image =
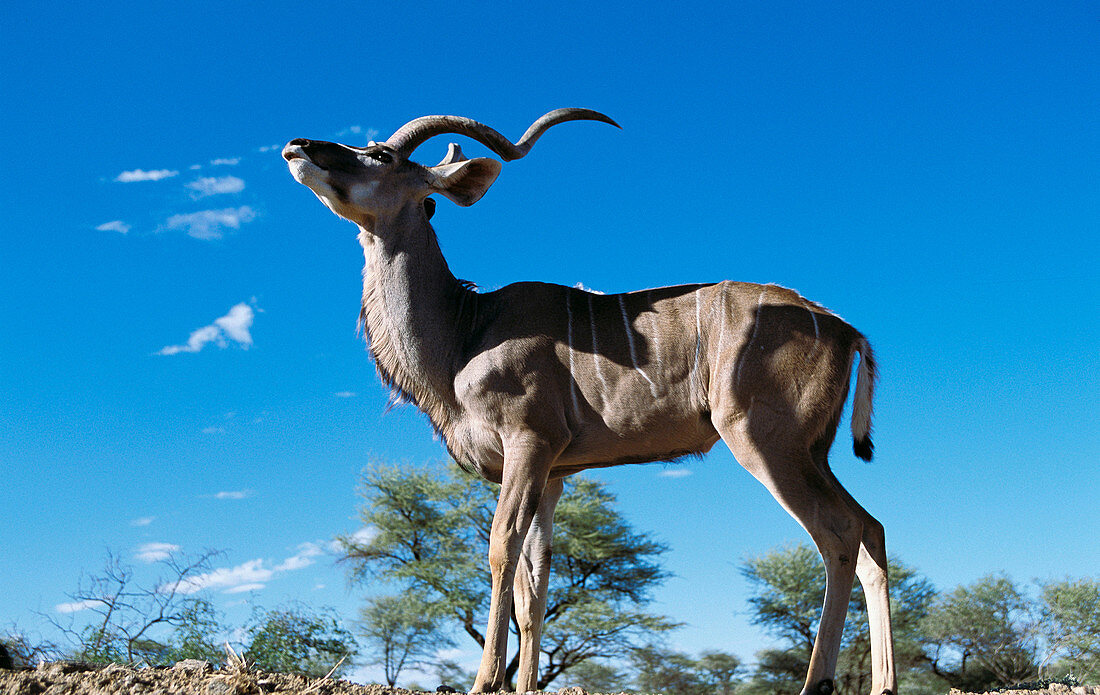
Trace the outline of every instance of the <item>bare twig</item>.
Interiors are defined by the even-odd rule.
[[[347,658],[346,653],[332,668],[325,676],[303,691],[302,695],[306,695],[320,689],[322,683],[326,682]]]

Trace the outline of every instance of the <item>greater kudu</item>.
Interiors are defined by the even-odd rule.
[[[860,357],[851,425],[856,455],[869,461],[874,362],[868,342],[857,330],[823,307],[779,286],[728,282],[671,287],[608,296],[541,282],[521,282],[482,294],[450,273],[430,223],[437,192],[466,207],[481,198],[500,172],[502,163],[490,158],[467,159],[453,143],[442,163],[430,168],[408,160],[415,148],[437,134],[456,133],[478,140],[506,161],[523,157],[547,128],[568,120],[615,121],[586,109],[561,109],[542,116],[515,145],[489,126],[458,116],[429,116],[410,121],[385,142],[359,147],[302,139],[291,140],[282,152],[293,175],[336,214],[356,224],[366,260],[361,318],[381,379],[427,414],[458,464],[502,485],[490,538],[491,601],[483,655],[473,690],[494,691],[504,683],[509,614],[514,600],[520,632],[519,692],[536,689],[540,637],[546,599],[553,513],[562,490],[562,477],[588,468],[664,460],[705,452],[721,437],[739,461],[811,535],[826,563],[826,597],[803,692],[824,695],[830,692],[854,575],[858,575],[867,595],[873,665],[873,695],[896,691],[883,528],[841,486],[826,462],[847,396],[856,352]]]

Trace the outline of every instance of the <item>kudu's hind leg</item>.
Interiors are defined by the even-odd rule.
[[[528,531],[522,549],[514,581],[514,599],[517,622],[519,627],[520,655],[516,686],[517,692],[536,691],[538,683],[538,668],[541,635],[546,608],[552,545],[554,511],[563,490],[563,479],[555,479],[547,482],[539,507]]]
[[[860,505],[845,489],[828,467],[826,458],[822,455],[814,455],[819,467],[855,513],[862,518],[863,529],[856,573],[864,592],[867,606],[872,666],[872,678],[871,695],[897,694],[897,686],[890,606],[887,557],[883,526]]]
[[[817,467],[808,449],[790,440],[781,424],[782,418],[773,417],[767,426],[753,425],[751,416],[725,422],[715,416],[714,424],[738,461],[771,492],[774,497],[810,535],[822,556],[826,572],[825,600],[802,695],[830,695],[835,687],[833,681],[863,533],[862,521]]]

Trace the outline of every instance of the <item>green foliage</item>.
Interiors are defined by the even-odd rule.
[[[754,614],[752,621],[776,637],[786,641],[790,647],[802,655],[807,664],[811,654],[824,597],[824,572],[818,552],[803,543],[770,551],[766,554],[745,560],[741,568],[742,573],[755,589],[748,602]]]
[[[1041,585],[1040,610],[1040,629],[1046,641],[1046,653],[1040,672],[1069,673],[1088,682],[1100,681],[1100,581],[1092,579],[1066,580]],[[1056,657],[1062,657],[1047,668],[1047,662]]]
[[[170,619],[165,621],[172,629],[159,639],[131,635],[109,620],[85,627],[78,648],[73,655],[75,659],[92,663],[136,663],[165,665],[186,659],[205,660],[217,665],[224,657],[225,651],[219,644],[219,636],[225,632],[215,608],[211,602],[202,598],[186,598],[178,603]],[[146,623],[140,619],[137,623]]]
[[[132,663],[129,656],[128,641],[124,635],[117,631],[111,629],[110,625],[101,624],[87,626],[80,631],[80,638],[77,646],[72,653],[74,660],[92,663]]]
[[[920,627],[928,642],[932,669],[954,687],[979,692],[994,686],[1012,684],[1035,676],[1037,669],[1035,661],[1036,646],[1030,628],[1030,603],[1010,579],[1002,575],[988,575],[968,586],[962,586],[936,600]]]
[[[377,533],[368,540],[340,538],[353,581],[379,582],[418,592],[440,615],[445,615],[478,645],[482,645],[490,582],[487,562],[489,533],[499,487],[468,475],[453,465],[444,472],[407,467],[375,466],[365,472],[361,492],[364,499],[361,521]],[[667,575],[655,559],[667,548],[632,529],[614,507],[615,497],[596,482],[581,478],[569,478],[555,516],[554,549],[543,643],[542,687],[589,658],[617,658],[675,624],[644,610],[651,600],[651,592]],[[518,666],[518,654],[507,665],[506,677],[510,683]]]
[[[591,659],[580,663],[571,668],[560,678],[565,686],[579,687],[590,693],[612,693],[622,691],[628,677],[624,672],[607,662]]]
[[[708,692],[714,695],[731,695],[740,681],[742,666],[739,658],[729,653],[711,650],[702,652],[696,662],[696,667]]]
[[[188,659],[204,660],[214,664],[220,663],[225,657],[225,651],[220,636],[226,632],[226,628],[222,625],[220,616],[211,601],[200,598],[192,598],[184,602],[179,618],[160,663],[169,664]]]
[[[738,691],[738,695],[798,695],[801,691],[804,683],[808,659],[796,649],[765,649],[756,654],[757,662],[748,680]]]
[[[684,653],[652,645],[633,649],[630,655],[630,662],[634,671],[634,686],[637,691],[670,695],[730,695],[739,684],[740,662],[735,656],[723,652],[705,651],[697,660]]]
[[[242,655],[261,669],[266,671],[299,673],[310,677],[323,677],[339,664],[333,675],[345,673],[351,667],[351,658],[357,653],[357,646],[352,634],[342,627],[333,611],[324,608],[316,612],[303,605],[294,605],[286,608],[256,612],[246,630],[250,642]]]
[[[388,683],[391,687],[395,685],[402,670],[407,667],[418,667],[432,664],[435,653],[445,647],[452,646],[453,642],[440,632],[438,609],[427,602],[420,593],[414,591],[395,596],[381,596],[370,599],[360,613],[360,634],[367,642],[368,647],[364,663],[382,666]]]
[[[467,671],[454,661],[443,659],[434,663],[434,673],[439,683],[453,688],[460,693],[465,693],[470,690],[477,674]]]
[[[662,693],[666,695],[702,695],[704,687],[695,669],[693,660],[686,654],[653,646],[637,648],[630,654],[630,661],[635,671],[634,686],[637,691],[648,693]]]
[[[487,484],[454,475],[446,476],[423,470],[376,465],[364,473],[360,493],[365,501],[360,514],[363,523],[376,534],[365,541],[350,537],[340,538],[352,581],[392,583],[402,587],[414,587],[442,613],[456,616],[467,633],[477,634],[482,606],[487,605],[489,573],[483,559],[473,550],[487,545],[494,498]]]

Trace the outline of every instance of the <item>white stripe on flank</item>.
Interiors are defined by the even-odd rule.
[[[739,387],[741,380],[743,363],[757,335],[760,325],[760,317],[762,305],[768,288],[764,287],[761,291],[759,296],[754,318],[753,331],[749,341],[745,346],[738,362],[736,373],[736,383]]]
[[[592,337],[592,348],[594,365],[596,373],[603,387],[604,393],[600,395],[605,397],[609,387],[605,377],[601,366],[593,304],[592,296],[590,294],[588,298],[590,326]]]
[[[697,371],[701,347],[701,327],[700,304],[699,289],[694,293],[695,305],[695,326],[696,332],[695,351],[693,365],[691,372],[692,382],[694,384],[695,376]]]
[[[650,298],[650,291],[646,295],[647,303],[652,309],[648,312],[651,331],[650,337],[652,344],[653,361],[656,365],[658,372],[663,371],[660,349],[659,337],[660,333],[657,318],[657,312]]]
[[[727,317],[726,304],[727,293],[723,287],[719,293],[718,300],[720,315],[720,321],[718,333],[719,337],[717,345],[716,354],[713,364],[718,364],[723,354],[722,350],[725,338],[726,320]],[[712,303],[712,314],[714,310],[714,306]]]
[[[570,379],[570,392],[575,415],[579,421],[581,415],[574,374],[574,361],[575,351],[573,345],[573,318],[571,308],[571,299],[572,291],[567,288],[566,293],[567,329],[568,356]]]
[[[820,333],[818,321],[816,314],[812,307],[806,307],[812,319],[815,333],[815,341],[813,349],[807,358],[807,363],[812,363],[815,356],[819,348],[820,340]]]
[[[625,306],[624,295],[620,294],[618,298],[625,329],[628,345],[633,367],[649,384],[651,392],[655,397],[658,395],[656,386],[653,382],[638,365],[633,330]]]

